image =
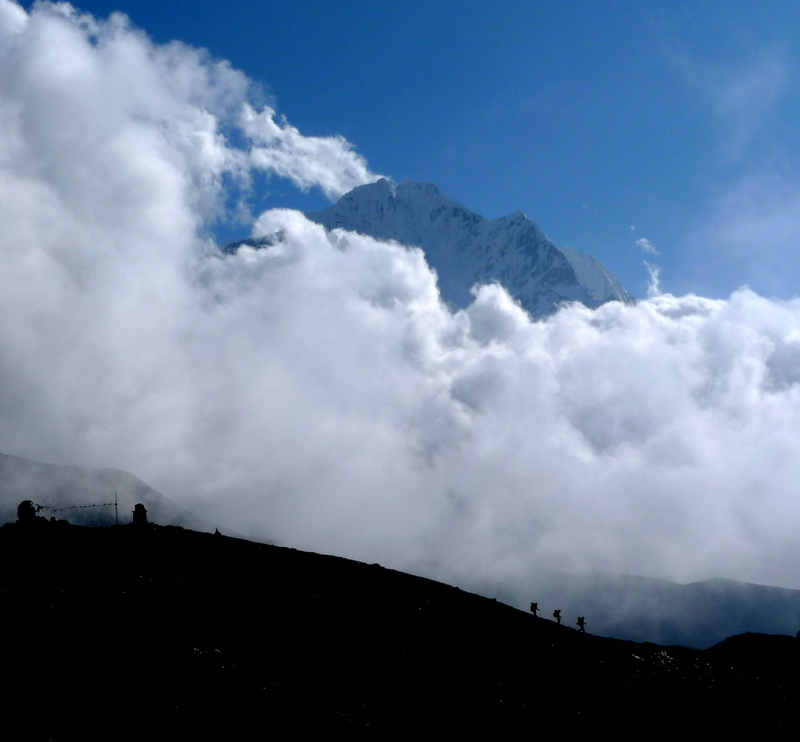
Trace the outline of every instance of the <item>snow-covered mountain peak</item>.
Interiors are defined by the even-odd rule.
[[[538,225],[528,219],[520,209],[501,219],[487,220],[447,197],[435,185],[406,179],[398,186],[385,178],[372,183],[360,186],[343,196],[337,203],[322,211],[308,213],[306,217],[331,229],[341,228],[423,249],[429,263],[438,273],[440,290],[445,301],[457,308],[466,307],[472,300],[471,288],[476,284],[499,282],[535,317],[551,314],[563,301],[579,301],[592,308],[613,299],[632,303],[633,299],[598,260],[576,250],[556,248]]]

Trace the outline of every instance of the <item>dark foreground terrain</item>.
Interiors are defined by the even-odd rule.
[[[383,736],[391,732],[435,734],[465,732],[524,735],[608,731],[630,736],[660,731],[784,733],[798,728],[798,640],[789,636],[739,635],[705,651],[628,642],[591,636],[446,585],[367,564],[170,527],[124,526],[104,529],[43,523],[25,527],[12,523],[0,529],[1,578],[0,609],[6,644],[2,655],[4,724],[8,739],[131,739],[149,735],[160,739],[292,737],[312,731]]]

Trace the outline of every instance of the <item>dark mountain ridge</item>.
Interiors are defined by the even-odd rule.
[[[630,575],[550,573],[543,571],[525,576],[525,599],[536,600],[551,611],[559,605],[566,615],[588,615],[595,634],[624,639],[707,648],[734,634],[750,632],[794,635],[800,627],[800,591],[726,580],[708,580],[687,585]],[[114,493],[118,494],[120,521],[129,522],[134,504],[144,503],[152,521],[212,532],[215,527],[182,508],[138,478],[124,471],[49,464],[0,454],[0,522],[15,520],[18,502],[28,499],[45,507],[39,514],[48,517],[65,518],[78,525],[111,526],[115,520]],[[480,584],[476,582],[468,587],[484,595],[490,595],[523,608],[518,587],[499,584]]]
[[[798,642],[794,637],[745,635],[704,651],[595,637],[447,585],[368,564],[171,527],[125,525],[103,530],[41,521],[32,526],[9,524],[0,529],[0,551],[4,565],[0,597],[9,643],[3,665],[12,687],[6,698],[20,739],[131,738],[149,734],[183,739],[330,731],[486,733],[613,730],[631,734],[658,725],[674,732],[690,724],[695,731],[784,731],[796,727]]]

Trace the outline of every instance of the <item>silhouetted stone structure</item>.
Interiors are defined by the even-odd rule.
[[[36,522],[36,508],[34,504],[31,500],[25,500],[20,503],[17,510],[18,523],[22,525],[30,525]]]
[[[144,526],[148,524],[147,515],[147,511],[142,503],[137,503],[134,508],[133,513],[133,524],[136,526]]]

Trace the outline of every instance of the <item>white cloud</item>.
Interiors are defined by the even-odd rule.
[[[644,252],[653,255],[658,256],[660,254],[656,247],[649,239],[645,238],[641,238],[635,241],[635,245]]]
[[[337,198],[359,185],[376,180],[379,176],[371,174],[363,157],[354,152],[351,145],[342,137],[305,137],[296,129],[283,120],[279,123],[274,122],[275,111],[266,106],[259,114],[249,106],[244,107],[241,123],[243,130],[257,146],[251,147],[250,156],[253,166],[287,178],[304,190],[318,184],[330,198]]]
[[[800,438],[800,302],[774,302],[743,289],[724,301],[658,294],[631,307],[612,303],[594,311],[576,305],[534,324],[497,285],[480,288],[471,308],[453,315],[439,301],[435,279],[420,253],[340,231],[329,234],[294,211],[269,211],[258,220],[256,233],[283,235],[275,247],[224,256],[198,236],[210,210],[223,208],[223,175],[248,172],[247,154],[226,142],[221,121],[234,126],[248,85],[241,75],[184,46],[155,47],[120,21],[98,26],[96,38],[74,17],[36,6],[0,68],[0,422],[0,451],[34,458],[128,469],[184,504],[252,535],[422,571],[466,585],[488,580],[524,587],[527,571],[541,567],[604,569],[690,579],[718,575],[796,586],[800,541],[800,504],[795,496]]]
[[[343,137],[306,137],[287,123],[276,125],[272,108],[255,111],[247,99],[250,82],[225,62],[214,62],[206,52],[175,43],[156,47],[142,33],[130,28],[126,18],[118,13],[102,24],[64,4],[37,3],[28,17],[18,5],[2,0],[0,7],[0,36],[5,53],[0,78],[3,96],[0,109],[4,130],[0,157],[22,159],[30,177],[47,179],[73,207],[118,219],[120,209],[111,207],[121,184],[137,178],[143,185],[136,197],[150,201],[153,215],[177,213],[187,193],[200,201],[191,216],[206,221],[219,215],[222,176],[232,176],[243,184],[250,168],[289,178],[302,188],[320,187],[329,197],[376,178]],[[244,149],[234,148],[225,133],[239,126],[249,142]],[[67,151],[73,159],[84,158],[88,163],[77,171],[64,169]],[[105,188],[85,181],[91,177],[101,178]],[[160,182],[152,191],[151,176]]]
[[[658,296],[661,294],[660,287],[660,282],[659,278],[661,270],[659,266],[652,264],[647,261],[643,261],[648,273],[649,277],[647,292],[648,298],[653,298]]]
[[[15,2],[3,2],[0,6],[0,38],[5,38],[12,37],[24,30],[27,20],[27,15],[23,9]],[[0,46],[0,56],[11,46],[8,42],[3,42]]]

